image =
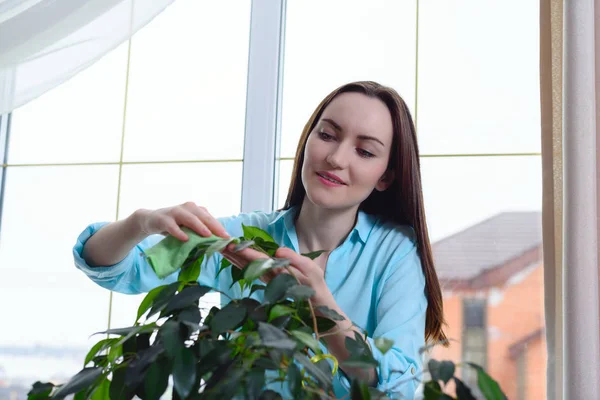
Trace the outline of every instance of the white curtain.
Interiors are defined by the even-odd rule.
[[[563,87],[564,220],[563,230],[564,250],[563,254],[564,376],[563,399],[597,399],[600,393],[600,320],[599,267],[600,209],[599,205],[600,151],[600,0],[566,0],[564,4]]]
[[[92,64],[108,52],[130,38],[134,33],[167,7],[174,0],[0,0],[0,115],[8,113],[65,81]]]

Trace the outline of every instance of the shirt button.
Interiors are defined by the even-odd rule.
[[[410,371],[413,376],[416,372],[416,370],[414,366],[412,366],[410,370]]]

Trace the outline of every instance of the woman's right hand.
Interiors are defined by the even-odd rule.
[[[170,207],[153,210],[140,209],[135,212],[134,216],[141,232],[146,235],[157,234],[170,234],[178,239],[186,242],[189,238],[180,227],[186,227],[204,237],[209,237],[213,234],[223,238],[229,238],[230,236],[220,222],[209,213],[205,207],[199,206],[192,202],[187,202],[183,204]]]

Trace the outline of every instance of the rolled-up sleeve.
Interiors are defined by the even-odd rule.
[[[425,281],[416,247],[412,246],[410,250],[396,262],[391,263],[387,277],[380,283],[376,317],[377,321],[375,331],[366,339],[371,347],[374,357],[379,363],[377,370],[378,380],[377,389],[386,393],[389,397],[410,399],[414,398],[415,393],[420,381],[422,362],[419,350],[424,344],[424,338],[427,302],[425,294]],[[374,338],[385,337],[394,341],[393,347],[384,354],[376,347]]]
[[[161,235],[152,235],[140,242],[129,252],[125,258],[118,263],[110,266],[89,266],[82,256],[83,250],[86,241],[109,222],[100,222],[88,225],[85,229],[78,237],[73,249],[73,254],[75,266],[101,287],[118,292],[126,294],[137,294],[147,292],[155,287],[173,282],[177,279],[177,272],[171,275],[162,280],[158,278],[145,259],[143,252],[157,243],[164,237]]]

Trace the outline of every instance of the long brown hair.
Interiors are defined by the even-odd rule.
[[[442,293],[434,265],[431,247],[427,229],[422,191],[419,154],[414,124],[409,109],[399,94],[393,89],[371,81],[362,81],[347,84],[339,87],[322,100],[305,126],[298,144],[291,181],[286,201],[283,209],[302,205],[306,192],[301,180],[301,173],[304,160],[306,142],[324,110],[341,93],[354,92],[382,100],[387,106],[392,116],[393,128],[393,140],[388,168],[394,172],[394,180],[384,192],[375,190],[360,204],[360,209],[367,213],[379,215],[385,220],[412,227],[416,233],[419,254],[426,282],[425,291],[428,302],[426,314],[425,340],[429,342],[446,342],[446,337],[442,329],[444,323]]]

